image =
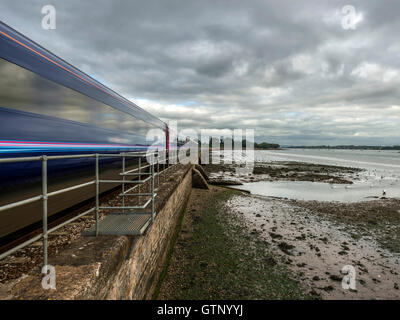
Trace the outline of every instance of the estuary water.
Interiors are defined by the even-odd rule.
[[[277,151],[263,150],[255,150],[255,162],[290,161],[361,168],[365,170],[360,173],[358,179],[350,185],[295,181],[258,182],[246,183],[236,188],[250,191],[253,194],[268,196],[302,200],[332,201],[351,202],[377,199],[385,194],[386,197],[395,198],[400,198],[400,155],[399,151],[359,150],[337,150],[315,149],[286,149]]]

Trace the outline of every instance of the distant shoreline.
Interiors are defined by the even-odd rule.
[[[346,150],[376,150],[380,151],[385,150],[383,151],[392,150],[396,150],[400,151],[400,146],[287,146],[282,148],[287,149],[325,149]]]

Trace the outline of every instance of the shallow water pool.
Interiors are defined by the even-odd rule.
[[[384,189],[386,192],[386,197],[395,198],[400,198],[400,185],[388,182],[387,181],[373,185],[369,183],[356,183],[349,185],[302,181],[281,181],[271,182],[261,181],[257,182],[245,183],[240,186],[233,186],[234,189],[247,190],[253,194],[265,196],[287,198],[291,199],[304,200],[352,202],[372,200],[382,197]]]

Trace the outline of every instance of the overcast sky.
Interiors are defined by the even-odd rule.
[[[0,0],[0,19],[56,54],[165,121],[177,119],[179,128],[216,129],[255,128],[256,141],[276,142],[284,145],[347,144],[400,144],[400,0],[327,1],[275,0],[161,0],[155,1],[119,0],[54,0],[50,1]],[[56,30],[43,30],[41,7],[50,3],[56,7]],[[343,29],[342,20],[346,15],[341,11],[344,5],[352,5],[357,11],[352,21],[355,29]]]

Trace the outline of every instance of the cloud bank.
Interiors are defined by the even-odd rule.
[[[52,0],[57,12],[57,30],[45,30],[41,29],[41,9],[48,1],[0,0],[0,19],[32,39],[165,121],[178,120],[179,128],[212,129],[254,128],[257,141],[268,141],[285,145],[346,144],[400,144],[400,43],[398,39],[400,2],[396,0],[370,1],[329,1],[208,0],[128,1],[114,0],[70,1]],[[353,5],[357,12],[355,30],[346,30],[342,28],[343,5]]]

